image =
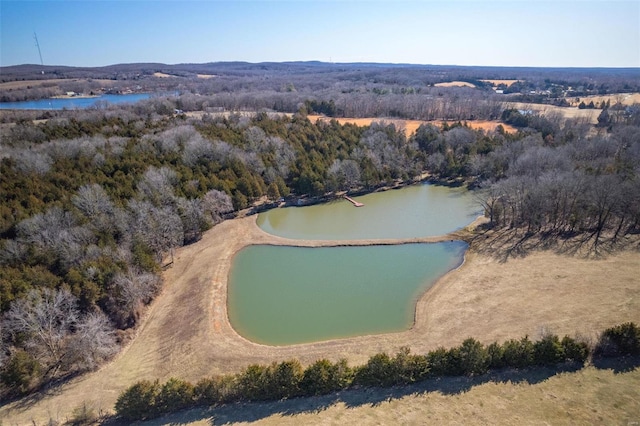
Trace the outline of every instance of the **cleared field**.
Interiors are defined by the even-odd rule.
[[[197,77],[203,79],[208,79],[217,77],[216,75],[204,74],[197,74]]]
[[[477,87],[473,84],[468,82],[460,81],[450,81],[452,82],[447,82],[437,83],[433,85],[436,87],[467,87],[473,88]]]
[[[503,84],[507,86],[508,87],[517,82],[521,80],[514,79],[516,80],[502,79],[484,79],[486,80],[481,80],[479,81],[490,83],[494,86],[499,86],[497,85]]]
[[[501,424],[535,425],[546,424],[607,424],[634,425],[640,417],[640,369],[618,374],[611,371],[588,367],[578,372],[565,372],[554,375],[554,371],[544,369],[522,374],[515,372],[494,376],[494,382],[483,382],[483,379],[445,378],[404,388],[362,390],[345,392],[335,395],[268,403],[233,405],[210,409],[191,410],[143,424],[207,425],[236,423],[262,425],[302,425],[355,424],[359,425],[436,424],[490,425]]]
[[[154,72],[153,75],[154,77],[161,78],[169,78],[176,77],[176,76],[160,72]]]
[[[537,112],[546,115],[559,115],[565,119],[582,119],[591,124],[597,124],[597,118],[601,111],[596,109],[580,109],[576,107],[560,107],[551,105],[513,102],[504,102],[505,108],[515,108],[521,110],[527,110]]]
[[[317,120],[328,122],[335,119],[339,123],[343,125],[346,124],[353,124],[357,126],[369,126],[373,123],[378,123],[393,124],[396,128],[405,130],[406,137],[414,134],[420,125],[426,123],[425,121],[415,120],[392,119],[380,118],[334,118],[321,115],[308,115],[307,118],[312,122],[319,121]]]
[[[161,293],[150,307],[133,340],[116,359],[98,371],[79,378],[41,395],[35,400],[6,405],[0,409],[0,417],[8,424],[42,423],[51,419],[63,419],[84,402],[106,411],[111,411],[119,393],[138,380],[178,377],[195,382],[201,377],[219,373],[236,372],[253,363],[268,363],[297,357],[306,365],[320,358],[335,360],[346,357],[352,365],[364,363],[372,354],[384,351],[392,353],[407,345],[416,353],[424,353],[439,346],[449,347],[460,344],[466,337],[473,336],[485,343],[528,335],[535,339],[544,328],[560,335],[579,333],[588,337],[607,327],[626,321],[640,322],[640,279],[637,272],[640,255],[637,251],[628,251],[599,260],[567,256],[548,251],[540,252],[532,251],[525,257],[505,259],[497,256],[505,250],[490,239],[475,242],[461,267],[445,276],[417,302],[415,326],[406,332],[279,347],[255,344],[240,337],[229,324],[226,308],[227,279],[233,257],[241,248],[249,244],[277,244],[310,246],[329,245],[333,242],[289,240],[268,235],[258,228],[254,216],[224,222],[206,233],[200,241],[177,250],[175,263],[164,272],[165,284]],[[555,398],[566,398],[569,405],[573,394],[560,393]],[[336,414],[335,422],[343,422],[342,415]]]
[[[93,82],[97,82],[106,87],[114,82],[112,80],[104,79],[94,79],[90,80],[84,79],[44,79],[42,80],[29,80],[15,81],[0,83],[0,90],[10,90],[31,88],[45,86],[54,86],[66,83],[85,82],[89,81]]]
[[[603,102],[609,102],[612,106],[619,103],[622,105],[628,106],[640,103],[640,93],[626,93],[622,94],[600,95],[593,96],[575,97],[567,97],[566,100],[573,106],[577,107],[582,101],[586,104],[593,102],[598,107]]]
[[[320,115],[308,115],[308,119],[313,122],[319,120],[328,122],[334,119],[341,124],[353,124],[359,126],[368,126],[375,122],[390,124],[394,124],[399,129],[404,130],[407,137],[412,136],[422,124],[432,124],[437,126],[441,126],[446,122],[441,120],[430,121],[416,120],[391,119],[379,118],[333,118]],[[498,125],[502,125],[506,132],[510,133],[514,133],[518,130],[510,125],[498,121],[478,120],[472,121],[464,121],[463,123],[474,129],[481,129],[487,131],[495,131]],[[449,125],[455,123],[454,121],[448,121]]]

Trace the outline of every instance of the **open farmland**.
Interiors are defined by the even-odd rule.
[[[513,79],[484,79],[479,81],[490,83],[494,86],[502,85],[502,84],[508,87],[509,87],[513,84],[520,81],[521,80]]]
[[[12,90],[42,87],[54,87],[61,84],[78,83],[86,83],[90,81],[94,83],[108,87],[114,83],[114,80],[104,79],[64,79],[25,80],[2,82],[0,84],[0,90]]]
[[[585,121],[590,124],[597,124],[597,118],[601,111],[596,109],[580,109],[576,107],[561,107],[552,105],[531,103],[515,102],[506,102],[505,106],[509,108],[513,108],[524,111],[532,111],[544,115],[558,115],[565,119],[580,119]]]
[[[640,93],[617,93],[619,94],[601,95],[574,97],[567,97],[566,99],[572,107],[577,107],[582,101],[586,104],[593,102],[598,108],[602,102],[608,103],[612,106],[618,104],[625,106],[629,106],[635,104],[640,104]]]
[[[426,121],[422,120],[412,120],[377,118],[357,118],[329,117],[318,115],[308,115],[308,119],[313,122],[319,120],[327,122],[332,120],[336,120],[341,124],[353,124],[359,126],[369,126],[373,123],[380,123],[393,124],[396,128],[404,130],[407,137],[412,136],[422,124],[432,124],[436,126],[442,126],[444,123],[453,124],[457,122],[451,121],[446,122],[441,120]],[[462,121],[462,123],[473,129],[478,130],[483,130],[487,132],[491,132],[495,131],[498,125],[502,125],[506,132],[511,133],[518,131],[515,127],[499,121],[479,120]]]
[[[452,81],[450,82],[443,82],[434,84],[435,87],[466,87],[473,88],[477,87],[473,84],[465,81]]]

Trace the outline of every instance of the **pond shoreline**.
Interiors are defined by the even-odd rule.
[[[283,201],[271,202],[267,201],[264,197],[256,202],[250,207],[235,213],[234,217],[242,217],[262,213],[275,208],[294,207],[304,207],[333,202],[342,198],[346,195],[351,197],[355,197],[393,190],[397,190],[415,185],[428,184],[452,188],[457,188],[465,186],[472,187],[474,179],[452,178],[445,179],[436,177],[427,172],[423,172],[422,174],[411,179],[405,180],[397,180],[392,184],[384,183],[368,188],[359,188],[352,190],[344,190],[326,194],[319,196],[310,196],[306,194],[298,196],[292,195],[285,197]]]
[[[174,264],[163,272],[165,285],[144,316],[134,338],[113,361],[98,370],[64,384],[25,407],[20,401],[0,407],[0,415],[8,424],[44,423],[50,418],[52,411],[70,415],[72,409],[86,403],[98,409],[111,410],[119,393],[139,380],[166,380],[175,377],[193,382],[217,374],[237,373],[251,364],[267,364],[294,358],[307,365],[325,357],[334,362],[344,357],[353,365],[364,364],[371,355],[381,352],[393,354],[402,346],[410,347],[413,353],[425,353],[440,346],[451,348],[471,336],[486,344],[524,336],[537,336],[542,327],[556,334],[592,336],[595,332],[626,321],[640,322],[640,285],[636,272],[640,254],[636,251],[621,252],[597,261],[545,251],[536,251],[524,256],[502,261],[481,250],[484,239],[468,229],[456,231],[455,238],[473,242],[461,266],[442,277],[417,301],[414,328],[403,332],[281,347],[272,347],[251,343],[234,333],[226,318],[226,284],[233,253],[249,243],[305,244],[299,240],[294,241],[267,235],[256,225],[255,216],[223,222],[205,233],[200,241],[177,250]]]
[[[298,344],[308,344],[368,335],[378,335],[407,331],[415,326],[416,302],[443,276],[459,267],[464,261],[464,254],[470,245],[459,240],[447,240],[436,243],[416,243],[400,240],[395,244],[354,244],[313,247],[273,244],[250,244],[234,254],[227,286],[227,315],[236,333],[249,341],[268,346],[280,347]]]
[[[474,194],[463,187],[452,188],[448,186],[432,184],[429,180],[414,184],[399,184],[394,187],[387,186],[376,191],[366,192],[361,197],[350,192],[351,202],[343,192],[322,199],[300,200],[296,204],[306,207],[301,209],[289,206],[278,208],[262,208],[257,219],[258,226],[268,233],[291,239],[344,240],[357,240],[368,239],[383,240],[394,239],[413,240],[420,236],[436,237],[466,226],[482,213],[481,207],[476,201]],[[354,208],[353,202],[358,203],[359,208]]]

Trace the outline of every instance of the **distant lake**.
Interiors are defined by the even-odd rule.
[[[0,102],[0,109],[14,109],[37,110],[51,110],[74,109],[84,109],[95,106],[98,102],[102,103],[106,102],[110,104],[136,103],[136,102],[150,98],[153,94],[145,93],[136,93],[121,95],[107,94],[96,97],[84,98],[79,97],[65,98],[55,98],[43,99],[32,101],[8,102]]]

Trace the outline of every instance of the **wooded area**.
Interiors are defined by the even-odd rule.
[[[25,393],[51,380],[92,369],[115,354],[128,337],[144,309],[161,288],[160,272],[178,247],[198,240],[203,232],[220,221],[255,204],[268,205],[283,198],[292,204],[299,197],[333,196],[338,191],[371,191],[378,187],[411,180],[427,171],[438,181],[464,181],[476,190],[492,226],[512,228],[557,239],[580,235],[596,249],[640,230],[640,108],[617,108],[596,127],[582,121],[506,108],[490,89],[436,88],[417,80],[420,69],[400,73],[371,67],[374,83],[361,83],[362,73],[350,83],[343,69],[336,77],[321,67],[289,84],[290,78],[277,67],[262,74],[254,68],[248,69],[252,84],[230,72],[224,79],[188,80],[179,96],[157,97],[128,106],[107,106],[78,111],[4,112],[0,138],[0,300],[2,348],[0,366],[4,392]],[[478,118],[501,119],[518,127],[518,133],[476,131],[458,121],[439,127],[425,123],[413,136],[383,122],[366,127],[306,119],[312,111],[330,115],[467,120]],[[638,85],[638,80],[603,74],[601,86]],[[175,111],[203,111],[202,116],[192,117]],[[218,112],[244,110],[260,111],[248,114]],[[320,71],[330,74],[327,80],[317,79]],[[293,114],[276,115],[272,110]]]

